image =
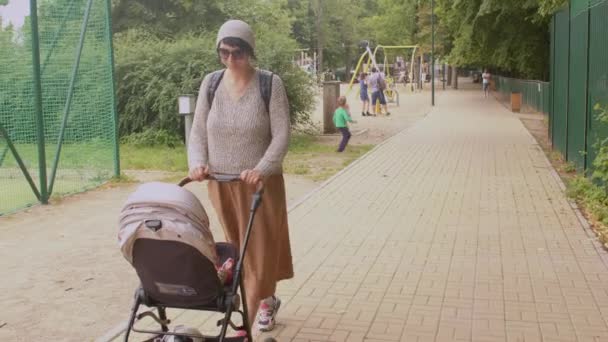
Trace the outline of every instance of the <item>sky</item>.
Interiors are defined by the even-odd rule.
[[[30,10],[29,12],[30,0],[8,0],[8,5],[2,6],[0,4],[0,16],[2,19],[2,26],[8,26],[9,22],[13,24],[14,27],[19,28],[23,26],[25,18],[29,16]]]

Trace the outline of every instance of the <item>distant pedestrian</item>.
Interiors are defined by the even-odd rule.
[[[483,74],[482,75],[483,89],[484,93],[484,97],[488,98],[491,75],[487,69],[485,69]]]
[[[336,128],[340,131],[342,135],[342,139],[339,145],[337,152],[343,152],[347,145],[351,137],[351,134],[348,127],[348,122],[356,123],[355,122],[350,115],[349,108],[345,95],[338,98],[338,107],[334,113],[333,120]]]
[[[359,77],[360,93],[360,98],[362,102],[362,116],[372,116],[372,115],[369,111],[369,97],[368,92],[367,73],[363,72],[362,72]]]
[[[371,88],[372,93],[371,102],[373,108],[374,114],[382,114],[381,113],[381,109],[379,113],[378,113],[376,109],[376,104],[379,100],[381,106],[384,110],[386,115],[390,115],[390,112],[388,110],[387,103],[384,94],[384,89],[386,89],[386,83],[383,74],[374,67],[372,69],[372,75],[369,77],[368,84]]]

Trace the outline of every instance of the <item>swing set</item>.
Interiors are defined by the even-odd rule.
[[[368,45],[365,51],[361,56],[357,64],[357,66],[348,87],[347,94],[351,91],[355,82],[358,78],[360,72],[370,73],[369,72],[372,66],[373,67],[384,72],[387,87],[384,91],[384,94],[387,101],[399,105],[399,94],[396,88],[396,82],[390,71],[390,64],[388,60],[388,50],[412,50],[409,74],[411,87],[411,91],[414,92],[414,84],[413,80],[414,70],[414,63],[416,52],[419,46],[415,45],[389,46],[377,45],[373,52]],[[381,48],[384,56],[382,68],[378,67],[376,56]]]

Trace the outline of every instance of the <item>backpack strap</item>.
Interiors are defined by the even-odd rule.
[[[264,70],[259,70],[258,74],[260,86],[260,92],[266,108],[266,112],[269,113],[270,99],[271,101],[272,85],[274,73]],[[221,70],[215,72],[211,74],[207,91],[208,91],[207,96],[209,107],[212,105],[215,94],[224,75],[225,70]]]
[[[224,75],[225,70],[218,70],[220,71],[213,72],[210,76],[209,84],[207,90],[207,96],[209,108],[211,108],[214,98],[215,94]]]
[[[273,73],[269,71],[263,70],[259,70],[259,78],[260,90],[262,98],[265,104],[267,113],[269,114],[269,109],[272,91]]]

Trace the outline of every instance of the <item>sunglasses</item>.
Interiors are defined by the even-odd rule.
[[[231,55],[234,59],[241,59],[245,56],[245,52],[243,50],[239,49],[231,50],[223,48],[218,48],[218,52],[220,56],[223,60],[227,60]]]

